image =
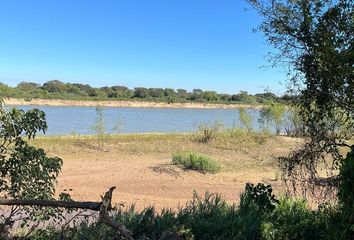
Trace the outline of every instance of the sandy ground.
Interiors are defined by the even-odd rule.
[[[222,193],[228,200],[237,199],[237,195],[244,187],[244,183],[231,174],[201,174],[193,172],[184,172],[176,167],[165,166],[168,160],[163,158],[157,158],[153,156],[137,156],[133,159],[122,156],[114,159],[107,160],[89,159],[85,161],[65,161],[63,171],[59,179],[59,190],[72,188],[73,199],[99,201],[99,193],[103,193],[111,186],[118,186],[114,196],[113,202],[118,203],[130,204],[135,203],[140,209],[142,206],[153,205],[159,208],[162,207],[175,207],[179,204],[182,204],[191,199],[194,190],[200,193],[208,191]]]
[[[281,192],[281,184],[277,177],[277,170],[272,162],[275,157],[286,154],[294,147],[298,145],[298,141],[289,138],[281,137],[265,144],[248,148],[243,146],[235,147],[217,144],[201,144],[190,142],[174,143],[172,139],[138,140],[138,139],[126,141],[119,140],[113,143],[108,144],[103,151],[92,145],[81,142],[63,143],[53,140],[57,146],[49,142],[45,148],[50,155],[56,155],[62,157],[64,161],[63,168],[58,180],[58,192],[65,191],[70,193],[75,200],[100,201],[100,197],[110,186],[117,186],[112,202],[128,205],[136,204],[138,209],[151,205],[161,208],[174,208],[192,199],[193,191],[203,194],[207,191],[221,193],[228,202],[239,202],[239,197],[247,182],[261,182],[270,183]],[[172,151],[190,149],[210,155],[222,165],[222,172],[215,174],[205,174],[192,171],[185,171],[175,166],[170,165]]]
[[[34,99],[27,101],[24,99],[18,99],[9,98],[4,99],[5,105],[22,106],[32,105],[49,106],[92,106],[94,107],[98,105],[102,106],[111,107],[138,107],[161,108],[261,108],[261,105],[234,104],[219,104],[197,103],[173,103],[155,102],[133,101],[85,101],[63,100],[41,99]]]

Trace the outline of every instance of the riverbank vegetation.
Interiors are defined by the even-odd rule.
[[[240,204],[231,204],[226,202],[221,195],[207,193],[202,196],[195,193],[192,200],[185,205],[177,209],[166,209],[158,211],[152,206],[138,212],[133,206],[127,209],[119,209],[113,213],[113,217],[131,230],[133,239],[179,240],[208,239],[264,239],[268,240],[283,239],[338,239],[345,224],[341,219],[340,210],[327,206],[322,206],[316,210],[311,209],[305,200],[286,197],[281,197],[278,201],[273,194],[270,186],[260,184],[255,186],[248,184],[241,196]],[[51,228],[35,231],[29,239],[37,240],[56,239],[74,239],[83,240],[106,239],[117,239],[116,234],[113,230],[101,223],[90,224],[85,221],[75,227],[62,230]]]
[[[7,98],[20,98],[29,101],[32,99],[49,99],[72,100],[112,100],[135,101],[168,102],[166,103],[186,103],[190,102],[203,103],[236,104],[234,103],[245,104],[261,104],[270,101],[288,102],[293,98],[289,95],[285,95],[281,97],[269,92],[265,93],[261,93],[253,95],[243,91],[233,94],[224,94],[213,91],[204,91],[201,89],[195,89],[190,92],[184,89],[158,88],[151,88],[137,87],[133,89],[123,86],[108,86],[96,88],[86,84],[72,83],[67,83],[57,80],[53,80],[45,83],[43,85],[31,82],[21,82],[15,87],[10,87],[0,82],[0,97]]]

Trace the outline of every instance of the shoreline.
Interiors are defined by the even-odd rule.
[[[231,109],[248,108],[257,109],[262,108],[262,105],[240,104],[224,104],[214,103],[216,104],[208,103],[172,103],[158,102],[136,101],[122,101],[118,100],[114,101],[110,100],[95,101],[87,100],[71,100],[49,99],[33,99],[29,101],[24,99],[4,98],[4,102],[6,105],[21,106],[29,106],[33,105],[42,106],[70,106],[93,107],[100,106],[105,107],[109,107],[148,108],[175,108],[204,109]]]

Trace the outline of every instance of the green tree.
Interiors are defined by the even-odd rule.
[[[160,98],[164,96],[165,94],[165,90],[161,88],[149,88],[149,93],[150,91],[149,95],[154,98]]]
[[[133,94],[132,89],[131,91],[128,87],[122,86],[112,86],[111,89],[115,91],[117,97],[122,98],[130,98]]]
[[[250,96],[246,91],[240,91],[240,93],[232,95],[231,97],[231,101],[233,101],[245,103],[255,103],[256,101],[255,96],[254,98],[251,94]]]
[[[183,89],[177,89],[177,96],[180,98],[184,99],[188,98],[189,94],[188,94],[187,90]]]
[[[14,89],[7,85],[2,83],[0,83],[0,98],[3,97],[14,97],[16,95],[16,91]]]
[[[218,100],[218,96],[216,92],[214,91],[205,91],[203,94],[203,98],[208,101],[216,101]]]
[[[281,129],[283,125],[285,118],[285,105],[275,102],[270,102],[264,107],[263,107],[260,113],[260,123],[261,121],[263,125],[274,125],[277,136],[281,133]]]
[[[29,145],[24,138],[31,139],[35,138],[36,134],[41,131],[45,132],[47,128],[44,112],[37,109],[33,109],[26,112],[22,110],[16,109],[6,110],[1,101],[0,110],[0,196],[4,198],[25,199],[51,199],[54,195],[56,179],[61,169],[62,161],[59,157],[48,157],[45,153],[43,149],[39,149]],[[0,228],[4,231],[6,227],[10,227],[13,223],[13,218],[16,213],[25,211],[29,217],[37,215],[40,209],[30,209],[17,206],[12,208],[9,215],[5,216],[0,215]]]
[[[219,98],[223,101],[225,102],[230,101],[231,95],[227,94],[218,94]]]
[[[77,96],[77,97],[81,96],[85,96],[85,93],[81,91],[81,89],[75,85],[74,84],[66,83],[65,86],[65,92],[73,96]]]
[[[149,92],[147,88],[139,87],[135,88],[134,89],[133,97],[138,98],[146,98],[150,97]]]
[[[203,95],[203,90],[199,89],[193,89],[192,93],[190,97],[190,100],[194,101],[202,99]]]
[[[51,80],[53,81],[49,81],[43,84],[42,89],[43,89],[49,92],[56,93],[61,93],[66,91],[66,87],[64,83],[58,80]]]
[[[330,164],[332,170],[338,168],[344,158],[340,147],[350,149],[354,146],[347,141],[354,136],[354,8],[354,2],[350,0],[297,0],[293,1],[277,0],[249,0],[250,3],[264,19],[259,28],[265,35],[269,43],[274,46],[277,51],[272,56],[275,64],[286,63],[290,70],[289,74],[293,83],[293,87],[299,94],[300,117],[306,128],[306,132],[309,137],[303,148],[291,154],[289,158],[283,159],[285,176],[294,183],[299,179],[306,180],[301,182],[310,184],[303,189],[313,190],[312,193],[316,193],[313,183],[319,178],[317,169],[319,164],[325,161],[324,155],[330,154],[335,164]],[[344,127],[347,131],[337,131]]]
[[[30,82],[23,82],[19,83],[16,87],[17,89],[21,89],[20,90],[29,92],[34,90],[40,87],[41,85],[36,83]]]
[[[101,87],[99,90],[103,93],[104,93],[104,95],[105,99],[106,97],[110,98],[114,97],[113,98],[115,97],[114,90],[113,91],[110,87],[106,86],[105,87]]]
[[[174,89],[170,88],[165,88],[164,91],[164,96],[169,97],[175,97],[176,93]]]

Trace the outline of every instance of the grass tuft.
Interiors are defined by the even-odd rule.
[[[172,164],[175,165],[179,165],[183,167],[184,169],[189,170],[193,170],[198,171],[204,173],[216,173],[220,171],[221,169],[220,165],[214,160],[207,156],[193,152],[181,152],[173,154],[172,159]]]

